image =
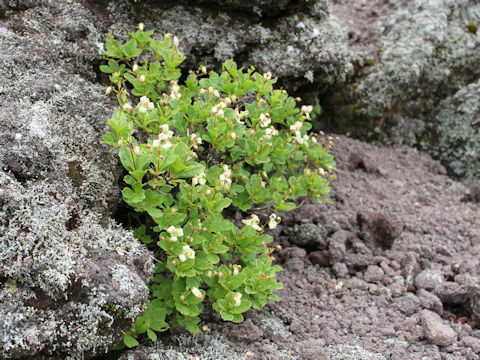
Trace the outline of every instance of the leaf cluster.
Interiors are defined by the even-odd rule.
[[[128,348],[136,345],[138,335],[145,333],[154,341],[157,333],[172,326],[186,326],[193,334],[199,331],[198,325],[206,298],[225,321],[243,322],[243,313],[250,308],[260,309],[270,300],[280,300],[273,291],[282,287],[275,279],[275,274],[282,269],[272,264],[272,249],[267,246],[273,238],[264,231],[265,225],[273,229],[280,220],[273,212],[296,208],[294,200],[301,197],[322,201],[329,188],[334,164],[328,145],[309,133],[311,107],[298,108],[294,99],[283,90],[272,88],[276,81],[269,73],[262,75],[252,69],[238,68],[233,60],[226,61],[220,74],[202,67],[189,73],[180,85],[179,80],[182,74],[178,67],[185,58],[178,48],[178,40],[168,33],[160,40],[153,39],[153,31],[143,31],[143,27],[139,31],[130,33],[130,40],[122,44],[109,35],[104,52],[109,64],[100,66],[102,71],[109,74],[111,84],[106,93],[116,93],[119,105],[109,121],[109,131],[104,137],[104,142],[118,149],[120,161],[128,173],[124,179],[123,200],[137,212],[147,212],[155,224],[151,229],[143,226],[135,230],[135,236],[152,248],[157,256],[156,272],[151,284],[153,299],[122,340]],[[236,209],[252,215],[243,220],[244,226],[239,229],[230,218]]]

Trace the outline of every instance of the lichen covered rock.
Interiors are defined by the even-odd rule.
[[[154,271],[152,255],[130,234],[109,217],[120,200],[119,181],[121,169],[116,159],[101,142],[112,104],[103,94],[103,86],[91,82],[97,79],[93,64],[101,58],[99,42],[102,33],[95,31],[93,17],[82,5],[68,2],[9,2],[3,9],[4,18],[0,20],[0,167],[0,359],[19,358],[81,359],[110,349],[141,313],[149,296],[148,282]]]

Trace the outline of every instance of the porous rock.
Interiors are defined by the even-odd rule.
[[[396,219],[392,216],[387,214],[370,212],[371,211],[362,211],[357,214],[357,222],[361,230],[362,237],[367,245],[373,250],[377,248],[387,249],[391,248],[395,239],[401,234],[402,230]]]
[[[384,276],[384,272],[381,267],[374,265],[369,265],[365,273],[364,274],[364,280],[371,283],[378,282],[382,280]]]
[[[67,1],[13,1],[9,3],[0,22],[0,202],[0,359],[19,358],[80,359],[107,351],[114,345],[142,311],[150,294],[146,284],[154,273],[153,256],[130,234],[109,217],[120,200],[118,181],[122,171],[117,159],[101,141],[113,103],[103,95],[103,86],[92,82],[97,79],[95,63],[101,61],[102,32],[95,31],[96,21],[83,4]]]
[[[339,0],[332,4],[330,13],[338,19],[348,36],[349,49],[357,65],[355,81],[331,90],[332,95],[323,100],[326,110],[330,108],[338,130],[346,129],[346,122],[350,121],[350,130],[372,136],[375,128],[387,134],[386,141],[391,143],[417,145],[441,160],[451,173],[461,176],[475,176],[478,182],[480,168],[477,158],[479,133],[477,124],[479,97],[478,87],[480,54],[477,50],[480,45],[480,38],[476,30],[472,31],[467,24],[480,24],[480,5],[476,0],[386,1],[360,1],[353,3],[347,0]]]
[[[294,244],[301,247],[307,247],[312,248],[316,250],[321,250],[325,249],[328,245],[327,236],[327,231],[321,226],[310,223],[305,224],[295,225],[292,229],[288,229],[290,236],[289,241]]]
[[[455,282],[444,282],[435,288],[434,292],[441,300],[445,304],[462,304],[468,302],[469,298],[469,289],[468,285],[462,284]]]
[[[435,313],[428,310],[423,310],[421,313],[421,322],[425,337],[432,343],[436,345],[443,346],[448,346],[452,344],[456,341],[457,337],[456,333],[450,326],[443,324],[442,320],[439,315]]]
[[[444,283],[443,274],[439,271],[431,269],[427,269],[420,272],[415,278],[415,285],[418,289],[433,290]]]

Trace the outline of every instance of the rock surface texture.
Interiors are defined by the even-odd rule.
[[[334,128],[370,136],[386,135],[385,142],[414,145],[429,152],[441,161],[454,176],[474,178],[480,183],[480,166],[477,155],[480,151],[479,132],[479,114],[480,102],[478,89],[480,53],[480,34],[477,30],[480,23],[480,4],[473,0],[456,0],[374,1],[362,0],[354,2],[340,0],[331,2],[330,13],[337,18],[342,28],[348,35],[349,52],[354,60],[355,74],[350,81],[331,90],[331,96],[322,100],[330,115],[323,119],[335,122]]]
[[[109,350],[142,311],[149,294],[146,284],[153,272],[153,257],[128,232],[117,225],[108,215],[120,199],[117,181],[121,173],[115,158],[100,141],[111,105],[103,95],[103,87],[95,82],[96,76],[92,62],[100,56],[95,44],[102,37],[89,31],[94,27],[90,13],[80,5],[68,2],[16,1],[4,8],[4,17],[0,22],[0,186],[0,359],[33,358],[79,359]]]

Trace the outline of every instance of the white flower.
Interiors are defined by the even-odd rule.
[[[132,70],[135,74],[136,73],[138,69],[138,65],[135,63],[132,68]]]
[[[267,114],[261,114],[260,117],[260,123],[261,127],[265,127],[264,128],[270,125],[271,121],[269,113],[265,113]]]
[[[153,147],[155,148],[160,147],[161,143],[160,140],[156,139],[154,141],[153,139],[152,146]]]
[[[179,41],[177,37],[178,36],[174,36],[173,41],[173,45],[174,47],[178,47],[179,43]]]
[[[192,143],[193,148],[197,149],[199,144],[200,146],[202,143],[202,138],[197,135],[198,134],[194,134],[196,133],[192,134],[190,138]]]
[[[142,106],[139,106],[138,110],[139,112],[144,113],[147,111],[147,107],[146,109],[145,107],[141,105]]]
[[[167,231],[171,236],[170,240],[173,241],[177,241],[178,239],[178,237],[180,237],[184,235],[183,230],[182,228],[178,228],[172,225],[167,230]]]
[[[224,116],[224,112],[221,108],[219,111],[218,109],[217,115],[221,118],[225,117]]]
[[[258,231],[260,231],[263,229],[258,225],[260,221],[258,217],[254,214],[252,214],[250,219],[245,220],[245,219],[241,221],[245,224],[253,228]]]
[[[191,249],[189,245],[185,245],[181,248],[183,249],[183,253],[185,254],[187,258],[192,259],[195,257],[195,251],[192,249]]]
[[[145,79],[145,75],[141,75],[139,80],[141,81],[139,82],[145,82],[146,78]]]
[[[301,131],[303,124],[302,122],[296,121],[295,124],[290,126],[290,130],[294,132]]]
[[[235,131],[234,133],[233,131],[230,135],[232,139],[232,140],[236,141],[236,137],[237,139],[236,134]]]
[[[234,276],[238,275],[241,268],[241,266],[239,265],[233,265],[233,276]]]
[[[178,256],[181,262],[185,262],[186,260],[186,255],[184,253],[180,253]]]
[[[126,103],[122,106],[123,110],[125,110],[130,111],[134,108],[128,103]]]
[[[274,136],[278,135],[278,130],[276,130],[273,126],[266,129],[265,128],[265,132],[264,139],[268,140],[271,139],[272,136]]]
[[[235,302],[234,305],[236,307],[237,307],[241,305],[242,294],[238,292],[236,293],[235,294],[233,298]]]
[[[273,214],[271,214],[269,218],[268,227],[271,229],[275,229],[280,222],[281,220],[280,216],[279,218],[274,212]]]
[[[201,292],[198,288],[194,287],[193,286],[192,290],[191,290],[195,297],[197,297],[199,299],[203,299],[203,296]]]
[[[302,112],[306,114],[310,114],[313,110],[313,106],[310,105],[308,106],[305,105],[301,107],[301,112]]]
[[[205,174],[204,172],[202,173],[197,175],[192,178],[192,185],[198,185],[196,184],[204,185],[206,182]]]
[[[143,23],[139,23],[138,25],[138,29],[141,33],[144,29],[144,24]]]

